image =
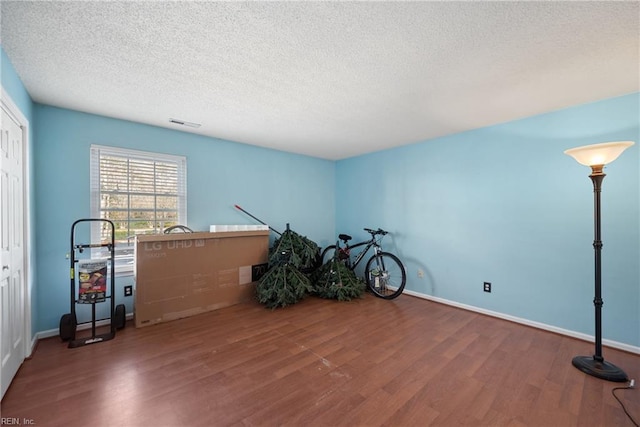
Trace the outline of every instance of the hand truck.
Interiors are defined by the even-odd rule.
[[[70,312],[63,315],[60,320],[59,334],[63,341],[69,341],[68,347],[73,348],[114,339],[117,329],[123,329],[126,323],[126,309],[124,304],[115,305],[115,227],[112,221],[101,219],[79,219],[73,223],[71,228],[70,273]],[[82,223],[100,223],[110,229],[110,239],[106,242],[80,244],[76,242],[76,227]],[[108,259],[88,258],[78,259],[77,254],[83,253],[85,249],[93,249],[95,248],[106,248],[109,253]],[[91,304],[91,320],[87,322],[77,323],[76,304]],[[96,304],[110,302],[109,318],[96,319]],[[75,339],[78,326],[91,324],[91,336]],[[109,332],[101,334],[96,334],[96,322],[109,321]],[[76,288],[76,276],[80,281],[80,285]],[[109,285],[107,292],[107,281]]]

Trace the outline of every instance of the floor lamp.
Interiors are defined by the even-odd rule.
[[[593,183],[594,193],[594,227],[595,235],[593,245],[595,253],[595,295],[594,299],[595,313],[595,354],[591,356],[577,356],[573,358],[572,363],[576,368],[587,374],[606,380],[625,383],[628,379],[624,371],[616,366],[604,360],[602,353],[602,327],[601,310],[603,303],[601,295],[601,251],[602,247],[601,234],[601,221],[600,200],[601,186],[605,175],[603,171],[604,165],[613,161],[627,148],[635,143],[631,141],[622,141],[620,142],[609,142],[584,146],[566,150],[564,153],[571,156],[580,164],[591,167],[590,177]]]

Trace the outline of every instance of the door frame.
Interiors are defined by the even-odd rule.
[[[32,261],[34,256],[31,244],[31,206],[30,195],[31,191],[30,172],[30,129],[29,122],[22,112],[13,101],[3,86],[0,86],[1,90],[0,104],[20,125],[22,130],[23,144],[23,192],[23,259],[24,283],[23,338],[24,352],[25,358],[30,357],[35,346],[35,338],[32,334],[31,310],[32,286],[32,276],[31,266],[34,265]]]

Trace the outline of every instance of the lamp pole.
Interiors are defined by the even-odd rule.
[[[594,249],[595,281],[595,294],[594,298],[595,316],[595,351],[594,360],[601,362],[605,361],[602,355],[602,318],[601,314],[603,302],[601,294],[601,253],[603,244],[601,238],[601,192],[602,182],[606,174],[603,173],[603,165],[592,166],[592,172],[589,176],[592,180],[594,191],[594,240],[593,245]]]
[[[593,300],[595,309],[595,354],[591,356],[577,356],[572,359],[572,363],[577,369],[595,377],[616,382],[625,382],[629,379],[623,370],[605,360],[602,354],[602,286],[601,253],[603,244],[601,238],[601,193],[602,183],[605,176],[603,172],[604,165],[614,160],[627,148],[634,143],[630,141],[598,144],[566,150],[565,153],[572,156],[580,163],[591,167],[591,172],[589,176],[593,183],[594,199],[594,239],[593,243],[594,253],[595,295]]]

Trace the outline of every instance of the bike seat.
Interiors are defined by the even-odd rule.
[[[344,234],[339,234],[339,239],[345,242],[346,242],[352,239],[352,237],[348,235]]]

